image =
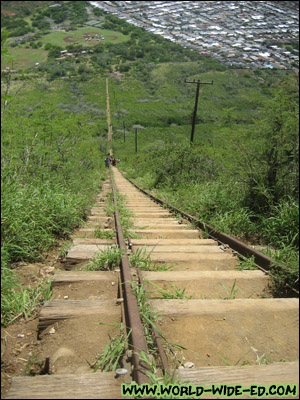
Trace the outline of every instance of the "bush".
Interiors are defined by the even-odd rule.
[[[261,235],[271,245],[279,248],[289,246],[299,249],[299,203],[290,197],[286,199],[281,201],[278,205],[274,205],[270,210],[268,218],[261,218]]]

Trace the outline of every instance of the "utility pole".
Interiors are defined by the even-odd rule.
[[[135,151],[137,154],[137,127],[135,130]]]
[[[195,80],[191,81],[187,81],[185,78],[184,82],[187,83],[192,83],[197,84],[197,85],[194,110],[193,114],[192,127],[190,142],[193,143],[195,126],[196,122],[196,118],[198,102],[199,93],[200,85],[209,84],[213,85],[213,81],[209,82],[201,82],[200,80],[196,81]]]

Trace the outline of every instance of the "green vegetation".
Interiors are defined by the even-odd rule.
[[[153,262],[150,257],[151,257],[151,252],[148,254],[146,254],[146,249],[145,247],[141,247],[131,254],[130,259],[130,266],[133,268],[139,268],[140,270],[151,271],[155,272],[156,271],[166,271],[172,269],[172,265],[164,264],[157,265],[153,263]]]
[[[6,326],[20,317],[24,317],[26,319],[34,313],[36,307],[51,299],[52,294],[51,289],[51,282],[39,282],[37,287],[24,288],[18,281],[18,277],[16,272],[6,266],[1,265],[1,326]]]
[[[23,48],[14,48],[10,49],[10,53],[12,58],[17,61],[9,62],[11,61],[4,62],[3,67],[9,67],[15,69],[24,69],[29,68],[34,66],[36,62],[43,62],[47,60],[47,51],[41,49]]]
[[[113,130],[113,152],[121,160],[120,167],[140,185],[168,202],[225,232],[251,242],[275,248],[269,256],[288,267],[280,274],[274,266],[278,288],[288,282],[293,284],[298,278],[299,218],[298,198],[299,194],[298,77],[294,71],[256,71],[232,69],[105,13],[82,1],[66,1],[49,8],[54,2],[2,2],[2,25],[8,31],[2,35],[2,64],[11,68],[2,72],[2,112],[1,131],[2,175],[1,198],[2,202],[1,229],[2,278],[8,296],[13,296],[15,288],[11,283],[11,268],[17,261],[32,262],[39,260],[62,239],[68,239],[72,230],[83,223],[105,176],[104,159],[108,149],[107,134],[105,78],[109,77],[110,102]],[[57,42],[50,43],[47,39],[62,33],[68,37],[87,30],[94,30],[91,23],[105,35],[112,31],[125,42],[71,43],[63,47]],[[190,145],[190,132],[196,85],[184,84],[184,79],[213,80],[214,84],[201,89],[194,143]],[[143,268],[155,269],[146,255],[135,253],[131,260]],[[127,223],[126,236],[130,228],[130,216],[124,207],[123,222]],[[64,47],[73,55],[64,58],[60,57]],[[135,150],[135,129],[137,129],[137,154]],[[13,318],[23,312],[18,309],[13,312]],[[5,323],[12,319],[4,317]]]
[[[149,280],[144,281],[153,286],[158,290],[153,293],[157,296],[150,298],[157,299],[180,299],[189,300],[194,298],[194,296],[193,295],[187,296],[185,293],[186,287],[181,290],[175,285],[173,284],[171,285],[173,289],[174,290],[168,289],[164,289],[160,287],[160,286]]]
[[[105,270],[109,271],[114,269],[119,266],[121,259],[123,255],[123,250],[122,250],[118,248],[107,248],[107,250],[100,250],[95,256],[88,264],[86,269],[90,271]]]
[[[241,259],[240,260],[239,270],[257,270],[257,265],[256,265],[254,260],[254,256],[252,256],[247,258]]]
[[[103,161],[99,157],[99,115],[103,115],[99,109],[99,104],[86,103],[82,89],[76,82],[57,81],[50,87],[46,81],[31,81],[30,74],[25,82],[12,81],[9,73],[4,76],[5,95],[2,101],[1,144],[2,159],[1,194],[2,209],[1,218],[1,269],[2,281],[5,289],[2,293],[2,310],[11,309],[12,317],[3,316],[3,323],[7,325],[14,317],[33,312],[29,297],[33,295],[34,303],[38,304],[37,293],[20,287],[18,293],[12,281],[9,267],[18,261],[33,262],[43,259],[44,255],[58,244],[61,239],[68,239],[70,232],[83,223],[105,176]],[[22,305],[16,301],[16,297],[20,297]]]
[[[101,228],[101,226],[95,229],[94,234],[95,238],[102,239],[114,239],[116,235],[115,231],[114,230],[110,231],[106,229]]]
[[[232,300],[236,298],[236,296],[238,289],[236,285],[236,279],[235,279],[233,284],[230,290],[230,292],[227,288],[223,283],[220,283],[220,284],[223,288],[225,291],[227,295],[224,299],[225,300]]]
[[[24,87],[3,112],[2,119],[2,135],[1,139],[2,153],[2,245],[12,261],[32,261],[37,259],[61,238],[67,238],[71,230],[83,223],[84,219],[105,176],[104,167],[98,157],[99,147],[98,131],[95,107],[86,105],[87,113],[83,115],[84,101],[77,84],[61,81],[58,86],[53,85],[51,89],[45,84],[38,83]]]
[[[122,195],[117,192],[115,192],[117,209],[121,226],[122,228],[123,236],[126,238],[132,238],[136,235],[134,233],[130,231],[133,228],[134,224],[132,220],[133,214],[127,207],[126,209],[126,197]],[[114,214],[116,208],[114,205],[113,201],[112,194],[108,197],[106,209],[106,215],[110,215]]]
[[[270,364],[270,361],[273,355],[273,350],[270,351],[268,356],[265,356],[265,354],[260,355],[259,357],[258,351],[252,346],[250,346],[252,351],[255,353],[256,357],[256,364],[259,365],[266,365]],[[244,358],[248,353],[249,355],[250,350],[249,350],[232,365],[236,366],[239,365],[243,366],[247,365],[251,365],[251,362],[248,360],[244,360]],[[217,352],[218,357],[228,366],[232,366],[228,360],[219,354]]]
[[[131,333],[130,330],[126,336],[124,332],[124,327],[122,323],[120,323],[120,334],[115,337],[111,337],[110,343],[105,346],[103,353],[97,356],[97,359],[94,365],[94,373],[99,369],[104,372],[112,371],[116,371],[117,368],[121,366],[122,357],[124,356],[125,351],[128,346],[128,340]]]
[[[159,360],[160,358],[155,356],[158,351],[154,338],[153,332],[155,331],[161,338],[165,353],[169,359],[169,362],[172,363],[172,367],[177,368],[182,362],[177,355],[176,351],[184,349],[184,347],[168,342],[159,329],[156,322],[160,316],[152,310],[150,303],[148,301],[147,293],[144,284],[137,285],[139,284],[132,283],[132,288],[136,296],[138,304],[140,314],[142,322],[144,328],[144,332],[146,339],[149,355],[144,355],[150,364],[152,364],[152,359]],[[150,378],[153,377],[153,368],[150,368],[149,375]],[[157,368],[162,367],[156,365]]]
[[[48,370],[47,365],[47,360],[46,362],[39,359],[38,355],[35,353],[29,353],[29,355],[28,360],[27,360],[23,370],[25,375],[35,376],[38,375],[43,375],[48,374],[49,376],[52,372]]]
[[[141,351],[140,354],[140,358],[143,363],[147,366],[148,370],[146,373],[149,378],[152,385],[157,384],[161,384],[165,386],[170,385],[182,385],[184,384],[181,380],[177,375],[175,370],[171,373],[164,371],[164,373],[162,376],[158,376],[154,359],[150,357],[143,351]],[[166,399],[170,398],[171,400],[174,396],[164,394],[163,396],[161,395],[157,395],[157,399],[163,398]]]
[[[153,66],[149,76],[145,79],[134,79],[131,70],[128,78],[110,83],[117,102],[112,102],[115,131],[114,150],[122,160],[120,167],[144,189],[151,190],[160,198],[210,224],[219,230],[236,236],[241,239],[276,247],[276,261],[288,265],[294,280],[298,274],[299,218],[298,195],[298,172],[299,158],[297,77],[292,73],[262,71],[258,80],[256,74],[236,70],[206,72],[198,73],[195,68],[202,69],[202,63],[166,63]],[[189,144],[191,113],[193,109],[194,93],[183,81],[184,76],[189,80],[198,79],[209,81],[213,79],[215,85],[203,89],[198,112],[199,117],[193,146]],[[134,132],[138,123],[138,151],[136,154]],[[122,128],[123,121],[126,121],[126,134],[124,143]]]
[[[121,43],[127,41],[128,37],[119,32],[101,29],[94,27],[82,27],[70,32],[66,32],[58,31],[52,32],[42,37],[43,44],[49,43],[53,45],[59,46],[64,48],[69,45],[79,44],[89,46],[94,46],[97,44],[102,45],[105,43]],[[87,34],[91,34],[89,36],[95,38],[88,41],[84,39],[88,37]],[[105,39],[99,39],[100,43],[99,44],[95,34],[99,37],[103,37]]]

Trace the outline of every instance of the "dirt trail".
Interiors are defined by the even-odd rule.
[[[238,259],[232,251],[221,246],[213,239],[203,239],[201,231],[195,229],[183,218],[179,219],[141,193],[123,177],[116,167],[112,167],[116,188],[127,200],[126,207],[134,213],[133,239],[129,241],[128,251],[136,252],[142,249],[155,265],[160,267],[167,263],[172,268],[164,270],[141,271],[151,308],[160,315],[156,322],[166,341],[182,348],[177,350],[177,364],[171,363],[182,382],[207,385],[214,383],[240,384],[245,387],[251,384],[298,384],[299,327],[298,323],[299,307],[298,298],[271,298],[268,277],[260,271],[240,271]],[[8,399],[37,398],[120,398],[120,386],[122,382],[130,383],[131,377],[130,372],[118,377],[113,373],[91,373],[97,354],[101,353],[111,337],[116,335],[122,318],[118,287],[120,269],[109,271],[83,271],[79,270],[101,249],[116,246],[116,240],[97,239],[99,224],[110,233],[114,227],[114,219],[106,216],[104,205],[105,197],[112,191],[108,179],[89,216],[85,227],[77,231],[61,271],[53,271],[53,300],[45,304],[40,311],[39,318],[28,322],[18,336],[17,331],[7,331],[4,353],[11,352],[12,367],[22,361],[23,368],[34,353],[41,361],[50,356],[50,368],[52,375],[14,378],[9,392],[3,397]],[[10,376],[9,357],[3,359],[7,363],[6,378]],[[32,373],[39,373],[38,366],[31,361]],[[180,293],[185,296],[164,296],[167,292],[172,295]],[[12,369],[14,376],[19,375]],[[36,338],[37,330],[41,334]]]
[[[42,398],[95,398],[93,393],[99,398],[120,398],[120,384],[124,381],[124,377],[111,372],[94,372],[94,367],[98,357],[110,342],[111,338],[120,335],[121,319],[121,307],[118,298],[119,269],[111,271],[86,271],[83,266],[101,249],[115,247],[116,239],[98,239],[96,235],[100,222],[102,229],[112,232],[113,220],[105,214],[105,197],[112,191],[108,180],[98,197],[85,226],[74,233],[73,245],[62,263],[51,268],[48,272],[52,280],[53,297],[40,308],[38,317],[17,323],[3,330],[5,341],[2,349],[3,377],[6,381],[2,385],[2,397],[7,399]],[[50,375],[41,373],[47,357],[50,357],[49,368]]]

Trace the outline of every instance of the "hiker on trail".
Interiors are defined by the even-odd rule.
[[[116,162],[117,161],[118,164],[120,162],[120,158],[117,158]]]
[[[112,158],[112,165],[115,166],[116,164],[116,159],[114,158]]]
[[[105,161],[105,167],[108,168],[110,163],[110,161],[108,157],[106,157],[104,161]]]

